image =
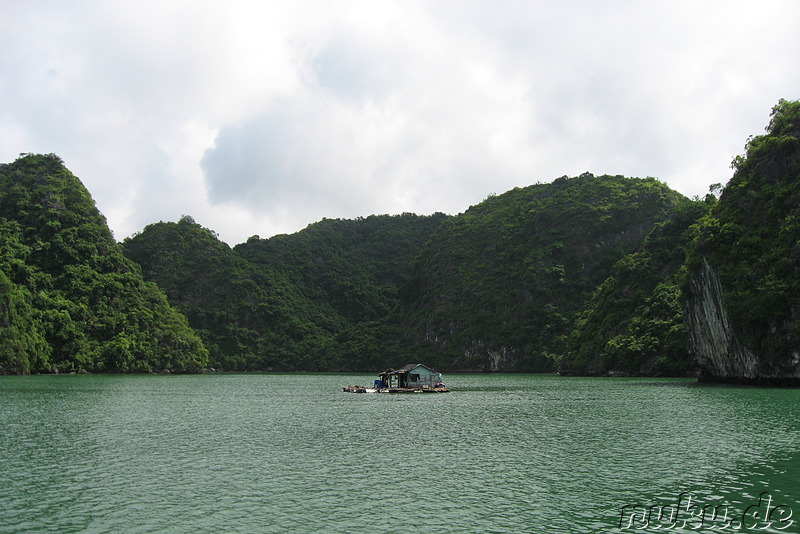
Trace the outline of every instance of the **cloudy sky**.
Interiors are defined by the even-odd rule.
[[[119,241],[155,221],[175,221],[187,213],[232,245],[257,235],[294,232],[324,217],[347,218],[387,213],[460,213],[490,194],[584,172],[658,178],[686,196],[706,195],[709,185],[730,179],[730,163],[750,136],[762,133],[779,98],[800,99],[800,1],[794,0],[652,0],[458,0],[344,1],[0,0],[0,162],[12,162],[20,152],[56,153],[86,185]]]

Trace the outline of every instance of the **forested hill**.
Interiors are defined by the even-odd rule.
[[[680,375],[693,374],[696,366],[687,348],[687,333],[683,324],[683,306],[684,264],[691,248],[694,226],[716,203],[716,197],[709,193],[703,202],[692,202],[681,206],[673,217],[656,225],[636,252],[624,257],[614,265],[609,275],[593,293],[575,322],[575,328],[567,339],[565,349],[558,365],[562,374],[585,375]]]
[[[619,176],[594,176],[588,173],[574,178],[561,177],[553,182],[516,189],[488,199],[458,216],[444,222],[424,247],[409,283],[404,288],[400,303],[387,321],[399,342],[412,348],[419,361],[430,361],[444,368],[466,370],[515,370],[538,371],[554,370],[578,315],[595,289],[610,273],[615,262],[637,249],[655,224],[667,220],[693,203],[654,178],[638,179]]]
[[[0,165],[0,373],[61,372],[198,372],[207,365],[208,353],[184,316],[170,306],[165,295],[155,284],[143,281],[139,267],[124,256],[89,194],[78,179],[68,171],[58,156],[51,155],[23,155],[13,163]]]
[[[656,223],[666,220],[693,203],[657,180],[586,175],[518,189],[487,199],[459,216],[431,215],[372,216],[355,220],[322,220],[295,234],[262,239],[255,236],[231,249],[187,216],[177,223],[156,223],[123,243],[128,256],[141,264],[146,278],[156,281],[187,316],[211,350],[213,364],[225,369],[328,370],[373,370],[402,361],[424,361],[446,370],[553,370],[576,318],[594,289],[608,276],[614,263],[637,248]]]
[[[175,223],[155,223],[118,245],[87,191],[55,155],[27,155],[0,168],[0,229],[3,239],[0,251],[1,318],[0,373],[63,371],[111,372],[196,371],[209,367],[231,370],[370,370],[413,360],[426,361],[445,370],[552,370],[564,348],[578,313],[618,259],[637,249],[654,226],[694,204],[655,179],[584,175],[518,189],[489,198],[458,216],[379,215],[353,220],[322,220],[295,234],[262,239],[255,236],[232,249],[188,216]]]
[[[384,319],[397,303],[399,290],[407,283],[412,265],[425,242],[447,216],[440,213],[429,216],[422,216],[406,213],[398,216],[376,215],[354,220],[324,219],[295,234],[262,239],[256,236],[233,248],[240,256],[257,265],[282,272],[318,305],[329,309],[331,315],[340,316],[346,325]]]
[[[697,366],[702,380],[768,385],[800,385],[800,214],[800,102],[780,100],[774,108],[765,134],[748,138],[744,154],[733,159],[734,175],[722,191],[718,201],[714,194],[679,211],[678,216],[654,228],[641,249],[617,263],[579,317],[559,366],[564,374],[679,374]]]
[[[182,311],[202,338],[211,355],[210,367],[231,370],[266,369],[302,366],[324,335],[319,326],[308,318],[316,313],[312,305],[284,276],[269,269],[259,269],[237,255],[211,231],[200,226],[190,216],[183,216],[178,223],[157,223],[149,225],[139,234],[124,241],[124,249],[128,257],[142,265],[143,273],[148,280],[155,281],[166,293],[172,304]]]
[[[405,214],[396,216],[380,215],[354,220],[324,219],[295,234],[262,239],[256,235],[232,249],[186,215],[177,223],[162,222],[150,225],[139,234],[124,241],[125,254],[142,265],[145,276],[163,287],[173,304],[183,311],[211,351],[212,366],[228,370],[332,370],[368,368],[361,350],[347,351],[348,340],[372,339],[374,323],[382,321],[397,303],[399,288],[405,284],[418,251],[431,233],[446,216],[442,214],[427,216]]]

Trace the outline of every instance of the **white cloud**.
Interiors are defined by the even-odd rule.
[[[711,183],[728,181],[730,159],[741,151],[747,136],[761,132],[778,98],[798,99],[800,64],[795,25],[800,4],[791,0],[690,2],[488,1],[163,2],[145,1],[10,2],[0,3],[0,98],[7,103],[0,114],[0,161],[12,161],[19,152],[57,152],[85,183],[120,239],[157,220],[175,220],[186,212],[233,244],[252,236],[295,231],[323,217],[352,217],[373,213],[461,211],[490,193],[584,172],[656,176],[686,195],[704,194]]]

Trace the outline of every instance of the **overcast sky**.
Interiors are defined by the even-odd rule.
[[[20,152],[56,153],[86,185],[119,241],[157,220],[175,221],[187,213],[233,246],[253,235],[289,234],[323,218],[347,218],[388,213],[459,213],[493,193],[585,172],[658,178],[686,196],[705,196],[710,185],[731,178],[730,163],[751,135],[761,134],[778,99],[800,99],[800,0],[649,1],[645,0],[451,1],[340,1],[0,0],[0,162],[12,162]]]

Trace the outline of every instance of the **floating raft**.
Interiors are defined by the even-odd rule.
[[[418,388],[374,388],[362,386],[344,386],[342,391],[353,393],[445,393],[450,391],[445,387],[435,387],[425,386]]]
[[[399,369],[389,369],[381,373],[371,387],[363,386],[343,386],[343,392],[360,393],[444,393],[449,391],[442,381],[441,373],[421,364],[408,364]]]

